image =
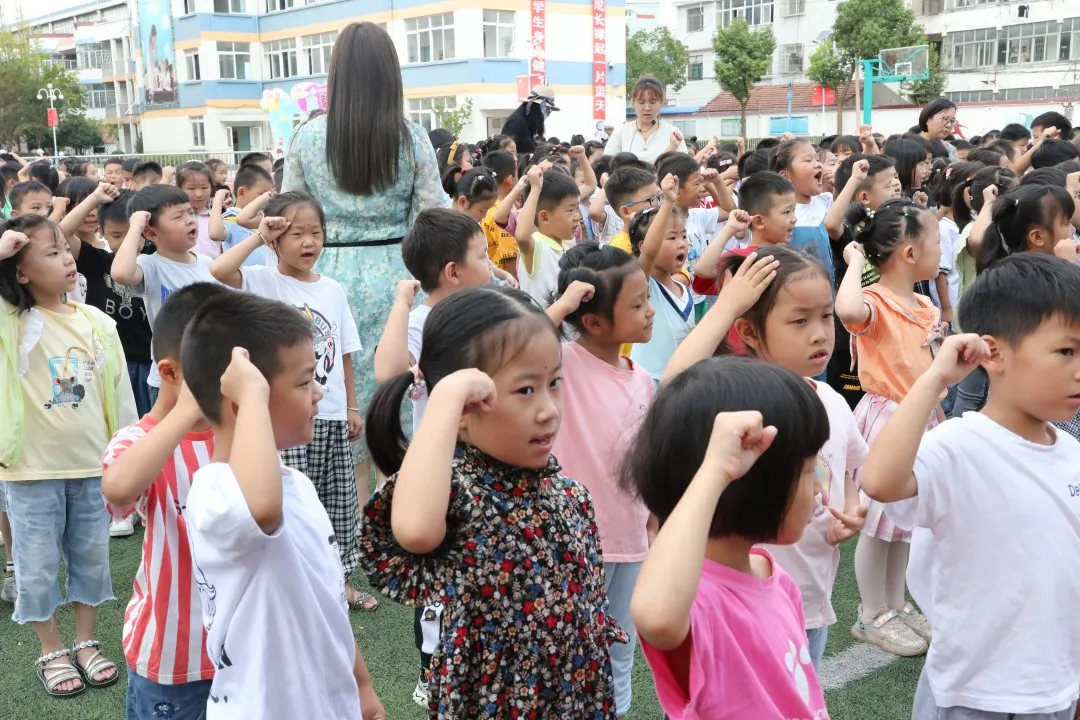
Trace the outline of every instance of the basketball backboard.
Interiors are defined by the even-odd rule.
[[[899,82],[924,80],[929,77],[929,45],[886,49],[879,52],[878,81],[883,82]]]

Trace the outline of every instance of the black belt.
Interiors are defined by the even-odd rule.
[[[386,246],[400,244],[403,242],[403,237],[391,238],[378,240],[346,242],[342,243],[324,243],[324,248],[348,248],[365,247]]]

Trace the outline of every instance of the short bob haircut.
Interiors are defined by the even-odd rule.
[[[918,126],[921,132],[928,132],[928,121],[937,115],[947,111],[956,109],[955,103],[943,97],[938,97],[926,105],[920,113],[918,122]]]
[[[17,276],[20,259],[30,245],[26,245],[12,256],[0,261],[0,297],[16,308],[16,312],[20,314],[33,308],[36,302],[27,285],[18,282]],[[52,232],[58,249],[67,249],[67,240],[57,224],[40,215],[28,214],[15,217],[0,225],[0,235],[8,231],[18,232],[29,236],[38,232]]]
[[[1037,330],[1040,325],[1054,316],[1061,316],[1069,325],[1080,325],[1080,265],[1056,257],[1035,253],[1019,253],[1000,260],[982,272],[962,295],[959,307],[960,322],[966,332],[990,336],[1013,347]]]
[[[753,543],[774,542],[792,503],[806,461],[815,457],[829,437],[829,422],[824,406],[809,382],[784,368],[748,358],[734,356],[705,359],[682,372],[659,390],[623,464],[620,480],[624,488],[642,499],[647,507],[663,524],[670,516],[703,462],[718,412],[759,411],[765,424],[777,427],[776,439],[743,477],[731,483],[720,495],[709,530],[709,538],[738,537]]]

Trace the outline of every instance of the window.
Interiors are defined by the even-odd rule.
[[[671,121],[671,124],[685,137],[696,136],[696,119],[676,119]]]
[[[266,0],[266,5],[268,13],[284,10],[292,8],[294,4],[294,0]]]
[[[484,9],[483,14],[483,35],[484,57],[498,57],[502,58],[509,57],[513,50],[514,42],[514,33],[515,13],[511,11],[490,10]]]
[[[486,122],[487,130],[487,136],[490,137],[497,134],[500,134],[501,129],[507,118],[505,117],[488,117]]]
[[[725,119],[721,120],[721,137],[737,137],[741,135],[741,120],[738,118],[733,118],[731,119]]]
[[[230,79],[245,80],[250,78],[250,43],[224,42],[218,41],[217,46],[219,65],[219,77],[223,79]]]
[[[783,0],[784,15],[788,17],[804,15],[806,11],[806,0]]]
[[[268,73],[269,79],[275,79],[293,77],[299,74],[297,68],[296,39],[285,39],[266,43],[267,49]]]
[[[406,19],[407,63],[422,63],[453,59],[455,55],[453,19],[453,13]]]
[[[687,8],[685,11],[685,31],[688,33],[704,31],[704,8],[700,6]]]
[[[433,98],[413,98],[408,100],[408,112],[410,120],[419,124],[429,131],[440,126],[440,116],[444,111],[456,108],[456,97],[435,97]]]
[[[1080,18],[1071,18],[1063,21],[1061,25],[1059,49],[1059,60],[1080,60]]]
[[[781,45],[778,52],[777,62],[778,74],[785,75],[802,74],[803,70],[803,46],[799,44]]]
[[[1026,87],[1022,88],[1012,88],[999,90],[998,97],[999,100],[1034,100],[1049,99],[1055,97],[1054,90],[1050,87]]]
[[[978,91],[962,91],[945,93],[945,96],[950,100],[957,103],[970,102],[991,102],[993,99],[993,90],[980,90]]]
[[[128,19],[130,16],[128,5],[124,4],[111,7],[104,10],[102,14],[102,18],[104,22],[109,22]]]
[[[1060,45],[1058,22],[1040,22],[1003,27],[998,34],[997,49],[997,65],[1029,64],[1055,60],[1052,49]]]
[[[195,117],[190,119],[190,121],[192,132],[192,137],[193,147],[206,147],[205,134],[205,127],[203,119]]]
[[[947,34],[943,44],[943,59],[949,67],[957,69],[967,69],[992,66],[995,61],[995,52],[997,32],[994,28],[975,29]]]
[[[201,72],[199,55],[197,51],[185,51],[186,80],[191,81],[196,81],[201,80]]]
[[[76,46],[76,58],[79,69],[99,69],[110,67],[112,62],[112,55],[109,43],[103,44],[85,44]]]
[[[959,9],[983,6],[998,4],[998,0],[948,0],[948,4],[947,9]]]
[[[773,0],[718,0],[717,27],[727,28],[733,20],[741,19],[751,26],[771,24],[773,20],[774,5]]]
[[[214,0],[214,13],[246,13],[246,0]]]
[[[338,31],[334,31],[305,36],[300,39],[308,74],[317,75],[328,73],[333,46],[338,36]]]
[[[183,14],[192,14],[196,12],[195,5],[197,0],[183,0]]]
[[[112,86],[99,83],[95,84],[84,85],[84,95],[87,108],[96,109],[104,109],[116,106],[116,96]]]
[[[703,55],[691,55],[689,61],[687,79],[691,81],[704,79],[704,64]]]

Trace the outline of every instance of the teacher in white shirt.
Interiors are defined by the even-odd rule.
[[[673,125],[661,120],[659,116],[665,100],[665,88],[657,78],[651,75],[643,75],[635,83],[631,96],[636,118],[627,122],[613,132],[605,148],[605,155],[613,155],[623,152],[633,153],[642,161],[653,163],[661,153],[675,151],[685,153],[687,149],[683,136]]]

